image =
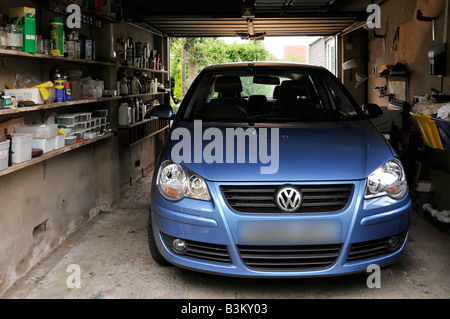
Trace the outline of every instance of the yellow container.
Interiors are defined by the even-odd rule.
[[[441,141],[440,137],[435,121],[431,119],[431,116],[420,115],[418,114],[410,113],[412,117],[416,120],[417,124],[426,145],[432,148],[443,150],[444,149]]]

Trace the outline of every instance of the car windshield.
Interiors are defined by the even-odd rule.
[[[363,118],[363,113],[335,77],[329,72],[313,69],[268,67],[264,68],[234,68],[230,70],[210,71],[203,72],[194,82],[181,106],[180,113],[180,120],[195,120],[229,122],[266,122],[329,121],[359,119]]]

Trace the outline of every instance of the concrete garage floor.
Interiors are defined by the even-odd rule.
[[[114,205],[112,213],[101,213],[78,231],[72,235],[58,248],[7,291],[1,298],[68,298],[91,299],[125,298],[130,299],[153,298],[176,299],[264,299],[333,298],[364,299],[381,298],[385,299],[396,298],[408,299],[413,298],[433,299],[450,298],[450,236],[449,227],[439,227],[434,223],[414,213],[411,228],[411,234],[405,254],[399,263],[381,269],[381,288],[369,289],[365,283],[369,274],[364,273],[331,278],[285,279],[248,279],[223,277],[195,272],[172,267],[162,267],[153,262],[149,253],[147,242],[147,224],[151,178],[150,174],[125,191]],[[66,272],[71,264],[79,265],[81,273],[80,288],[68,288],[66,282],[72,272]]]

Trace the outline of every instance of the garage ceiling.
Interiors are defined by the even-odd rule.
[[[139,25],[149,27],[158,32],[171,37],[214,37],[235,36],[239,34],[264,34],[268,36],[301,36],[334,35],[352,27],[360,25],[367,19],[366,7],[374,1],[366,0],[170,0],[166,1],[156,0],[126,0],[125,14],[128,19]],[[254,18],[248,19],[243,19],[243,9],[253,2],[254,6]]]

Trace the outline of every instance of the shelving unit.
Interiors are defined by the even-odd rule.
[[[28,161],[22,162],[24,163],[15,164],[3,170],[0,170],[0,177],[14,172],[47,160],[60,155],[79,148],[87,145],[95,143],[99,141],[104,140],[114,135],[113,133],[108,133],[101,136],[70,145],[62,147],[62,148],[43,154]]]
[[[67,102],[52,103],[46,104],[42,104],[34,106],[0,110],[0,115],[14,114],[18,114],[27,112],[40,111],[50,109],[61,108],[69,106],[89,104],[112,101],[114,100],[118,100],[122,98],[121,96],[117,96],[113,97],[97,98],[87,99],[83,99]]]
[[[169,128],[169,121],[156,118],[149,118],[131,125],[123,126],[119,126],[119,134],[124,145],[128,145],[130,147],[150,137],[160,133]]]
[[[37,53],[31,53],[19,51],[4,49],[0,49],[0,57],[5,58],[12,57],[17,58],[21,58],[41,60],[45,60],[57,62],[73,63],[78,64],[96,65],[101,66],[115,66],[115,63],[106,62],[95,60],[91,60],[72,58],[60,56],[54,56],[45,54]]]

